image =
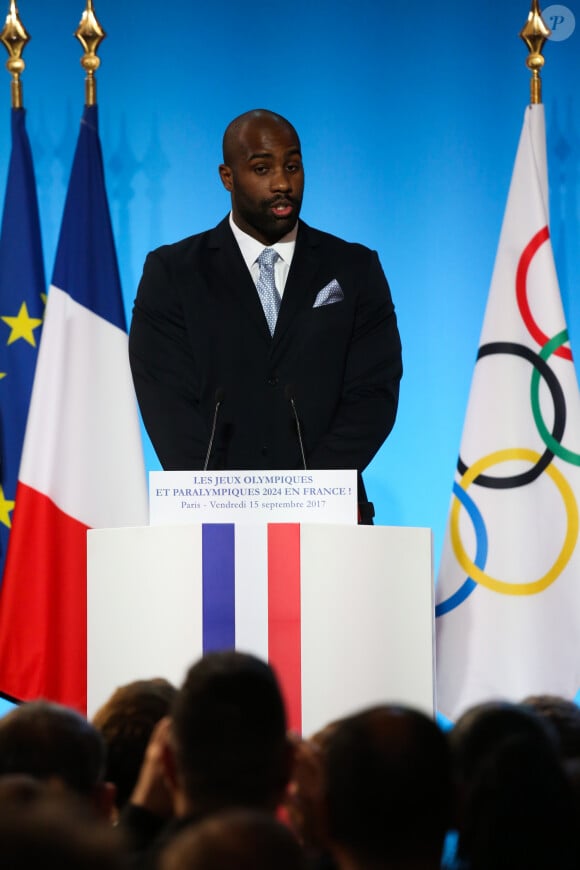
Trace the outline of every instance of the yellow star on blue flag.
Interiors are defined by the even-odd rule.
[[[21,338],[34,347],[36,347],[34,332],[42,323],[42,318],[31,317],[28,312],[26,302],[22,302],[17,316],[2,316],[0,319],[10,327],[11,331],[7,341],[7,346]]]
[[[1,523],[8,528],[11,528],[11,520],[10,513],[14,510],[15,503],[13,500],[9,500],[5,498],[3,487],[0,484],[0,523]]]

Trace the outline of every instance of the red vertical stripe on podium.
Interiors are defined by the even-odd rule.
[[[279,677],[287,709],[289,729],[302,733],[301,682],[301,614],[300,591],[300,524],[268,524],[268,637],[269,661]]]

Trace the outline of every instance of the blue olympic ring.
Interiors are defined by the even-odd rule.
[[[488,552],[488,538],[483,519],[479,510],[469,495],[458,483],[453,482],[453,493],[459,500],[467,512],[472,522],[476,537],[476,552],[474,563],[479,569],[484,570]],[[447,599],[436,606],[435,613],[436,617],[444,615],[462,604],[478,585],[471,577],[467,577],[464,583]]]

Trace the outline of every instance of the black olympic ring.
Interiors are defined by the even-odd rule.
[[[564,432],[566,421],[566,406],[564,393],[555,374],[546,361],[528,347],[510,342],[493,342],[482,346],[479,350],[477,360],[489,355],[504,353],[509,353],[523,358],[530,362],[544,379],[550,391],[554,407],[554,422],[552,436],[556,441],[560,441]],[[526,485],[537,479],[550,463],[555,454],[547,448],[534,466],[521,474],[500,478],[482,474],[475,478],[473,483],[493,489],[505,489]],[[461,476],[467,471],[467,467],[459,455],[457,467]]]

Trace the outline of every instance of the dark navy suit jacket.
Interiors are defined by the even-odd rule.
[[[303,467],[295,419],[289,398],[293,397],[300,421],[308,468],[365,468],[388,435],[395,420],[402,369],[400,340],[390,291],[376,253],[363,246],[347,242],[299,223],[296,245],[274,335],[270,335],[256,289],[226,217],[216,228],[154,251],[147,256],[134,307],[129,346],[134,383],[145,426],[164,469],[201,469],[204,464],[217,397],[222,399],[209,469],[287,469]],[[344,293],[342,300],[314,307],[318,292],[335,279]]]

